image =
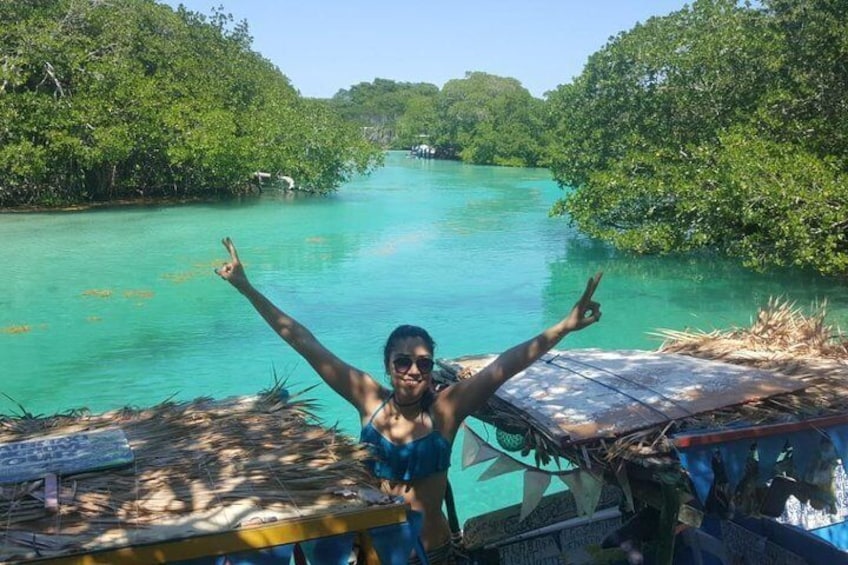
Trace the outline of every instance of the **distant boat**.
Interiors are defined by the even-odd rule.
[[[413,146],[410,150],[410,156],[420,158],[430,159],[435,157],[437,153],[437,149],[435,147],[425,144],[420,144]]]
[[[292,177],[280,174],[276,175],[272,175],[271,173],[257,171],[253,173],[253,177],[257,182],[260,192],[262,191],[262,186],[263,182],[275,183],[280,183],[285,186],[279,186],[284,190],[293,190],[295,187],[295,182]]]

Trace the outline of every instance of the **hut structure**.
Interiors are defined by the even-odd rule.
[[[554,562],[567,558],[569,562],[723,563],[848,563],[848,483],[844,465],[848,463],[848,343],[837,328],[827,325],[824,306],[808,315],[791,304],[773,301],[756,315],[751,327],[709,332],[660,331],[664,344],[656,351],[556,350],[506,383],[476,416],[496,427],[496,443],[466,429],[462,465],[489,464],[480,481],[507,472],[524,472],[524,499],[522,504],[468,520],[464,527],[466,551],[489,560],[514,563]],[[491,360],[491,356],[480,355],[443,362],[437,379],[447,383],[463,378]],[[570,491],[543,496],[552,478],[562,479]]]
[[[183,403],[166,402],[148,409],[126,409],[95,415],[77,411],[51,417],[36,417],[26,413],[0,419],[0,563],[36,562],[59,563],[152,563],[301,562],[346,562],[355,543],[366,563],[389,563],[408,556],[418,535],[402,501],[382,495],[362,463],[366,452],[337,430],[318,426],[311,415],[312,404],[300,395],[289,396],[282,384],[258,395],[221,400],[201,399]]]

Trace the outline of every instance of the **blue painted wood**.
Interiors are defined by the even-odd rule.
[[[123,466],[132,463],[134,457],[123,430],[116,428],[43,437],[15,442],[0,444],[0,484],[16,483],[41,478],[48,473],[64,476],[85,472],[101,470]]]

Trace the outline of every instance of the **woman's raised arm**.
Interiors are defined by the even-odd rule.
[[[556,345],[569,333],[582,330],[601,319],[600,304],[592,299],[603,274],[599,272],[588,281],[585,291],[567,316],[538,335],[503,352],[492,362],[470,378],[463,380],[443,391],[447,403],[453,426],[458,426],[465,417],[482,407],[502,384],[515,375],[528,367]]]
[[[232,240],[227,237],[222,242],[229,254],[231,260],[215,271],[221,278],[227,281],[243,295],[247,298],[256,310],[274,331],[307,361],[330,387],[358,409],[363,415],[368,399],[378,397],[380,385],[366,373],[344,362],[319,342],[315,336],[304,326],[276,306],[249,282]]]

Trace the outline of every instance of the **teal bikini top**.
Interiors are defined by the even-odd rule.
[[[374,476],[383,479],[407,482],[422,478],[448,469],[450,465],[451,444],[435,429],[427,435],[403,444],[396,444],[384,437],[373,425],[374,418],[392,398],[391,394],[375,411],[361,432],[360,441],[368,446],[373,457],[365,462]]]

